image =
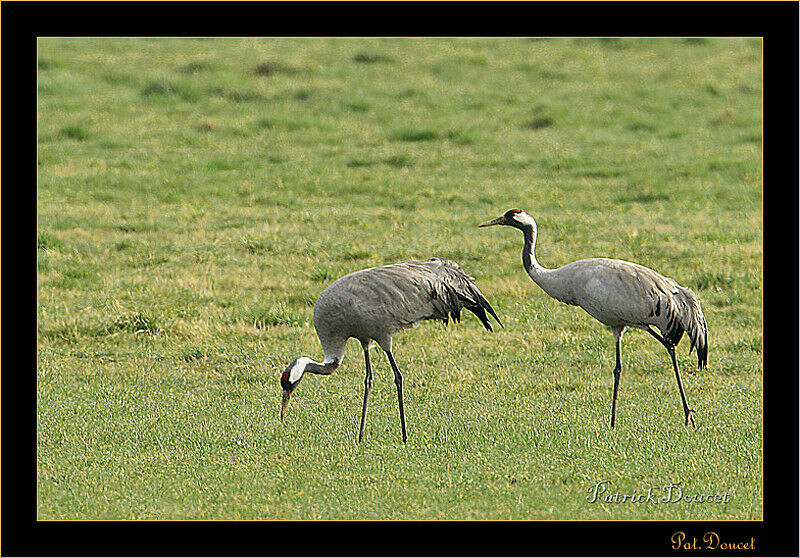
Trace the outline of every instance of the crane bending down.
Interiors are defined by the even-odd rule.
[[[695,426],[693,411],[688,405],[677,366],[675,349],[685,332],[691,341],[690,350],[697,347],[698,369],[706,368],[708,348],[707,325],[699,302],[695,294],[675,281],[641,265],[615,259],[597,258],[579,260],[555,269],[548,269],[539,264],[535,255],[537,225],[533,217],[519,209],[511,209],[498,218],[483,223],[478,226],[507,225],[521,230],[524,236],[523,265],[532,280],[550,296],[562,302],[581,307],[594,318],[611,328],[616,340],[616,357],[611,422],[614,428],[617,396],[621,370],[620,353],[620,341],[627,326],[643,329],[657,339],[669,351],[681,397],[687,426],[690,422]],[[660,335],[650,327],[658,327]]]
[[[377,343],[386,354],[393,371],[397,391],[403,443],[407,440],[402,391],[403,378],[392,354],[392,335],[400,330],[415,327],[423,320],[459,321],[461,309],[465,308],[477,315],[486,329],[493,331],[487,316],[487,311],[502,325],[494,310],[470,277],[454,262],[446,259],[432,258],[426,262],[410,261],[358,271],[337,279],[323,291],[316,302],[313,315],[314,325],[324,352],[324,359],[321,363],[302,356],[291,362],[281,376],[283,391],[281,414],[282,421],[291,395],[306,372],[327,375],[335,371],[342,362],[347,340],[352,337],[358,339],[363,347],[366,373],[359,441],[363,438],[368,399],[373,381],[369,352],[371,342]]]

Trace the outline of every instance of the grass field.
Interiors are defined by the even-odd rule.
[[[761,43],[758,39],[544,40],[461,39],[147,40],[38,40],[38,519],[759,519],[762,514],[762,298]],[[404,374],[409,443],[402,445],[392,373],[382,351],[373,351],[375,375],[365,441],[357,444],[364,363],[356,340],[334,376],[305,378],[281,423],[279,374],[298,355],[322,357],[311,319],[315,298],[334,278],[361,268],[434,256],[453,259],[475,278],[507,327],[489,334],[470,313],[454,326],[429,323],[395,337],[395,355]],[[685,339],[677,355],[698,428],[687,430],[667,352],[648,335],[634,330],[626,335],[616,429],[609,428],[614,352],[613,335],[581,310],[552,300],[527,278],[520,263],[522,237],[516,230],[475,227],[512,207],[524,208],[539,220],[538,260],[551,268],[588,256],[616,257],[648,265],[697,292],[710,329],[709,367],[699,374]],[[587,500],[600,480],[613,492],[643,492],[675,482],[686,495],[730,494],[727,503],[626,504]]]

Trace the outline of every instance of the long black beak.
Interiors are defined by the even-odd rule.
[[[496,225],[501,225],[505,224],[505,216],[501,216],[497,218],[480,224],[479,223],[478,227],[486,227]]]
[[[285,412],[288,405],[291,394],[291,390],[284,390],[282,398],[281,414],[280,416],[282,421],[284,418]]]

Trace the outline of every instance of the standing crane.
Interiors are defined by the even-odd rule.
[[[397,391],[403,443],[407,440],[402,390],[403,378],[392,353],[392,335],[398,331],[418,326],[421,321],[433,319],[448,323],[449,319],[459,321],[462,307],[476,314],[486,329],[493,331],[487,316],[487,311],[502,325],[494,310],[470,277],[453,261],[437,258],[432,258],[426,262],[410,261],[362,270],[344,276],[335,281],[322,292],[315,304],[313,315],[314,326],[323,349],[325,359],[321,363],[302,356],[291,362],[280,377],[283,390],[281,414],[282,421],[291,395],[306,372],[323,375],[331,374],[341,364],[347,340],[352,337],[359,340],[363,348],[366,372],[359,442],[363,439],[368,399],[373,381],[369,350],[373,342],[377,343],[386,354],[393,371]]]
[[[690,350],[697,347],[698,369],[706,368],[708,349],[707,325],[697,296],[690,290],[646,267],[625,261],[603,258],[585,259],[573,262],[556,269],[548,269],[539,264],[535,255],[537,224],[533,217],[519,209],[511,209],[498,218],[482,223],[479,227],[498,225],[510,226],[521,230],[524,236],[523,265],[532,280],[550,296],[567,304],[579,306],[597,320],[611,328],[616,340],[616,364],[613,371],[614,383],[611,417],[611,428],[615,425],[616,402],[621,371],[620,342],[626,327],[642,328],[659,341],[669,352],[681,397],[687,426],[690,422],[695,427],[693,411],[688,405],[677,366],[675,349],[685,332],[691,341]],[[650,326],[656,326],[662,334],[656,333]]]

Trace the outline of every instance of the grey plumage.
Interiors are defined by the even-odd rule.
[[[349,338],[357,338],[363,346],[367,370],[360,440],[363,435],[364,419],[372,378],[368,349],[373,341],[386,352],[395,374],[404,442],[406,438],[402,398],[402,376],[394,361],[392,353],[392,337],[397,331],[414,327],[424,320],[459,321],[463,308],[476,314],[486,329],[492,331],[487,312],[500,324],[496,313],[470,277],[453,261],[437,258],[424,261],[410,261],[358,271],[344,276],[331,283],[320,295],[314,307],[314,326],[323,348],[324,360],[321,364],[305,357],[296,360],[287,368],[282,377],[284,392],[284,410],[289,396],[305,371],[318,374],[330,374],[339,366],[344,355],[346,343]]]
[[[617,393],[621,371],[620,342],[626,328],[631,327],[645,330],[664,345],[671,357],[686,417],[686,425],[690,422],[694,425],[693,410],[689,409],[678,370],[674,349],[686,332],[690,340],[690,350],[697,349],[698,369],[706,368],[708,352],[708,328],[697,296],[691,290],[681,286],[676,281],[639,264],[607,258],[595,258],[576,261],[555,269],[548,269],[539,264],[535,255],[537,228],[535,219],[523,211],[514,208],[496,219],[481,224],[480,226],[507,225],[521,230],[524,236],[523,265],[530,277],[550,296],[562,302],[580,307],[596,319],[611,328],[616,340],[616,365],[614,371],[614,390],[611,423],[614,427]],[[659,328],[660,335],[650,327]]]
[[[659,329],[664,340],[672,346],[677,346],[685,332],[690,340],[690,350],[697,348],[698,368],[703,370],[707,363],[707,325],[697,297],[691,290],[681,286],[673,279],[663,276],[651,269],[631,262],[605,258],[594,258],[576,261],[556,269],[543,271],[533,274],[546,292],[560,301],[580,307],[600,322],[610,327],[634,327],[642,329],[654,326]]]
[[[413,327],[423,320],[459,321],[461,310],[465,308],[475,313],[488,331],[492,329],[486,315],[486,310],[499,321],[491,306],[476,286],[473,279],[462,271],[454,261],[433,258],[425,262],[410,261],[362,270],[339,278],[323,291],[317,300],[314,311],[314,324],[327,356],[336,357],[339,353],[341,340],[353,337],[363,342],[373,340],[381,346],[390,348],[391,337],[395,332]]]

